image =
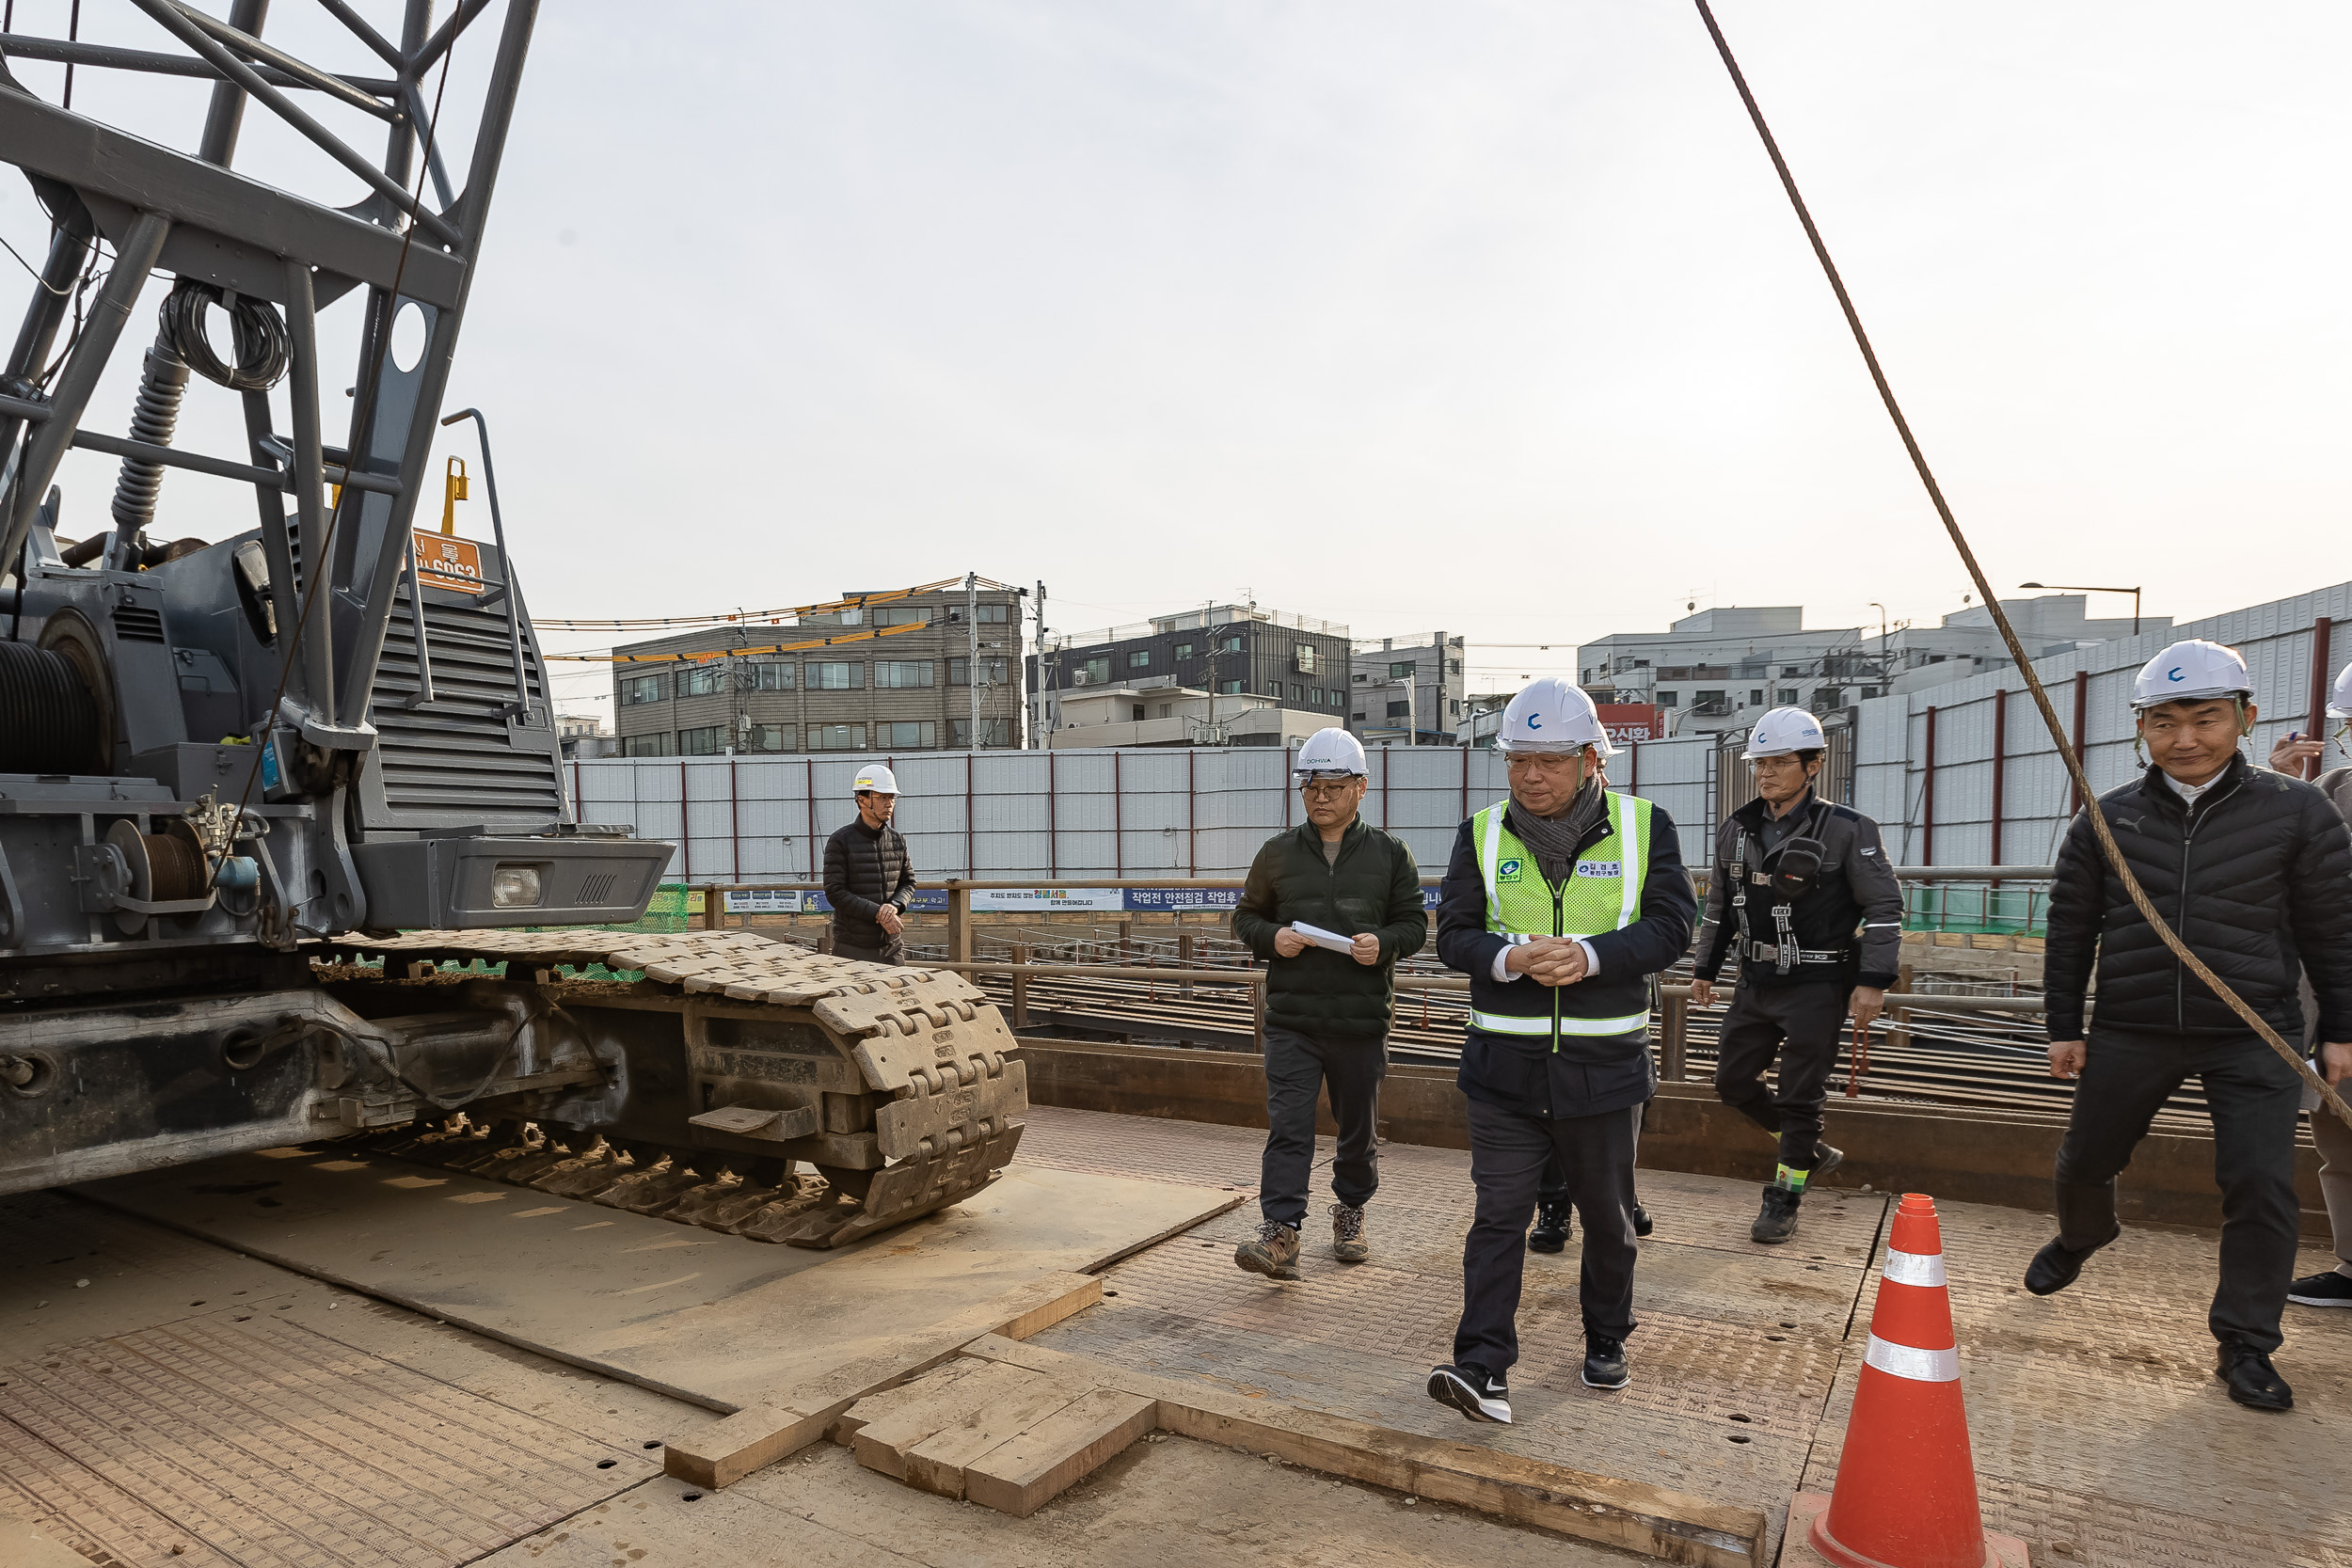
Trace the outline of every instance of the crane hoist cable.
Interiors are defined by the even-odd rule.
[[[2248,1004],[2185,943],[2153,906],[2120,850],[2087,775],[2047,694],[1929,465],[1875,353],[1856,309],[1755,97],[1707,0],[1693,3],[1730,76],[1831,286],[1874,384],[1934,508],[1993,619],[2051,736],[2056,752],[2068,769],[2105,857],[2136,908],[2173,955],[2297,1073],[2339,1118],[2352,1127],[2352,1107]]]

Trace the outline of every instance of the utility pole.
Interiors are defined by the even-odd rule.
[[[980,710],[980,649],[977,610],[977,574],[968,572],[966,580],[967,663],[967,689],[969,696],[969,732],[971,748],[976,751],[981,748]]]
[[[1038,731],[1044,736],[1044,750],[1054,750],[1054,670],[1050,670],[1044,662],[1044,578],[1038,578]]]

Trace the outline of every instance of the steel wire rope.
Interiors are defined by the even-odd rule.
[[[38,269],[33,266],[4,236],[0,236],[0,248],[5,248],[34,278],[42,289],[60,297],[68,295],[68,290],[50,285]]]
[[[386,359],[390,356],[392,329],[400,303],[400,287],[418,227],[418,218],[430,159],[419,158],[420,167],[381,325],[375,354],[371,359],[353,425],[354,432],[365,432],[372,421]],[[284,651],[279,678],[264,722],[275,725],[310,615],[317,603],[342,512],[357,489],[347,483],[338,488],[335,501],[314,552],[304,541],[310,562],[309,581],[290,634],[282,633]],[[424,147],[433,146],[455,41],[453,38],[441,56],[441,68],[430,118],[422,132]],[[259,757],[248,771],[237,803],[236,819],[241,823],[262,773]],[[210,895],[228,856],[215,860],[204,890]],[[295,935],[307,930],[292,913],[303,902],[289,901],[289,919]],[[347,453],[345,473],[348,480],[355,456]]]
[[[1883,369],[1849,293],[1708,0],[1692,1],[1729,74],[1832,288],[1873,382],[1937,514],[1994,622],[2082,800],[2090,826],[2106,860],[2131,901],[2173,955],[2274,1051],[2347,1127],[2352,1127],[2352,1105],[2224,981],[2191,950],[2158,912],[2122,854],[2090,783],[2042,685],[1930,467]]]

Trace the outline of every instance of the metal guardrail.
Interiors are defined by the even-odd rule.
[[[918,891],[946,891],[948,961],[966,964],[973,960],[973,894],[1011,891],[1164,889],[1178,891],[1237,891],[1246,885],[1246,878],[1154,878],[1040,879],[952,879],[916,881]],[[2010,866],[1895,867],[1898,881],[1919,884],[1981,881],[2045,881],[2055,875],[2055,866]],[[824,885],[803,880],[690,884],[704,895],[703,924],[716,929],[723,925],[725,896],[730,894],[821,893]],[[1425,876],[1420,879],[1424,888],[1440,885],[1440,877]],[[1694,872],[1692,881],[1704,890],[1708,878]]]

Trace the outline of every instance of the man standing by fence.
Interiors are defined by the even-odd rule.
[[[2071,1286],[2091,1253],[2119,1238],[2114,1181],[2165,1101],[2191,1075],[2201,1078],[2214,1128],[2216,1174],[2224,1200],[2217,1285],[2208,1322],[2218,1347],[2216,1370],[2238,1403],[2268,1411],[2292,1409],[2292,1391],[2271,1364],[2298,1246],[2299,1205],[2292,1176],[2302,1079],[2166,946],[2112,872],[2084,812],[2072,822],[2055,869],[2044,960],[2052,1074],[2080,1080],[2055,1172],[2059,1234],[2034,1257],[2024,1284],[2038,1296]],[[2328,799],[2313,786],[2248,764],[2237,749],[2258,717],[2246,665],[2231,648],[2192,640],[2169,647],[2140,670],[2133,689],[2138,736],[2153,762],[2143,776],[2099,798],[2117,847],[2157,911],[2203,963],[2285,1039],[2303,1037],[2296,974],[2307,972],[2316,999],[2321,1056],[2340,1071],[2351,1055],[2352,1027],[2352,838]],[[2085,996],[2096,960],[2096,1021],[2085,1031]]]
[[[1843,1153],[1822,1142],[1825,1095],[1850,1006],[1857,1027],[1867,1030],[1883,1009],[1885,991],[1898,979],[1902,899],[1874,820],[1821,800],[1814,788],[1825,756],[1826,737],[1814,714],[1787,706],[1763,714],[1752,730],[1743,754],[1754,766],[1757,798],[1732,814],[1718,830],[1694,970],[1692,1002],[1712,1006],[1715,982],[1728,956],[1739,957],[1738,990],[1723,1022],[1716,1085],[1720,1097],[1778,1140],[1778,1164],[1750,1234],[1759,1243],[1784,1243],[1794,1236],[1804,1192],[1840,1162]],[[1777,1053],[1780,1063],[1774,1094],[1762,1080]]]
[[[1550,676],[1529,685],[1506,707],[1496,745],[1505,755],[1511,798],[1482,809],[1460,828],[1441,890],[1438,934],[1441,959],[1471,976],[1470,1013],[1457,1082],[1466,1095],[1476,1212],[1464,1246],[1464,1307],[1449,1364],[1431,1370],[1427,1392],[1474,1420],[1510,1421],[1505,1375],[1518,1356],[1516,1323],[1525,1267],[1524,1239],[1546,1162],[1556,1154],[1584,1227],[1580,1288],[1586,1350],[1582,1382],[1600,1389],[1625,1386],[1636,1248],[1632,1214],[1639,1117],[1656,1085],[1649,1045],[1649,977],[1677,960],[1688,946],[1696,903],[1669,816],[1647,800],[1604,788],[1600,765],[1613,751],[1589,696],[1567,680]]]
[[[1368,785],[1362,745],[1344,730],[1327,727],[1301,746],[1295,771],[1308,821],[1265,842],[1254,859],[1232,921],[1234,936],[1268,963],[1263,1055],[1269,1126],[1262,1170],[1260,1235],[1235,1249],[1236,1266],[1276,1279],[1295,1279],[1313,1159],[1318,1093],[1327,1088],[1339,1139],[1333,1169],[1333,1256],[1343,1262],[1362,1262],[1370,1254],[1363,1233],[1364,1207],[1377,1188],[1376,1132],[1379,1087],[1385,1074],[1395,963],[1423,947],[1429,936],[1418,866],[1405,843],[1362,822],[1358,810]]]
[[[914,878],[906,843],[892,824],[898,787],[891,768],[872,764],[859,770],[853,785],[859,816],[831,834],[825,852],[825,892],[833,911],[833,951],[837,957],[892,964],[903,963],[904,914],[914,895]]]

